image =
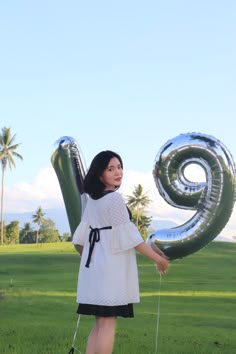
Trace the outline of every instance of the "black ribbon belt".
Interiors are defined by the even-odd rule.
[[[89,238],[89,242],[90,244],[88,256],[85,266],[85,267],[89,268],[90,263],[92,254],[95,244],[95,243],[100,241],[100,230],[105,230],[112,229],[112,226],[108,226],[100,228],[92,228],[90,225],[91,232],[90,230]]]

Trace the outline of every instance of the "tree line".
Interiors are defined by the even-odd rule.
[[[36,211],[32,216],[32,222],[37,225],[37,229],[35,231],[29,221],[25,223],[21,230],[17,220],[12,221],[6,226],[4,222],[4,194],[5,172],[8,165],[10,169],[17,167],[14,158],[17,158],[23,161],[23,156],[18,153],[19,143],[15,143],[16,134],[12,135],[11,128],[4,127],[1,131],[0,138],[0,159],[2,171],[1,196],[1,216],[0,223],[1,231],[0,229],[1,244],[20,243],[58,242],[63,241],[71,241],[71,234],[69,233],[60,234],[56,227],[55,223],[52,219],[43,217],[46,216],[41,206],[38,207]],[[139,184],[133,188],[132,195],[126,196],[126,202],[131,212],[132,220],[138,228],[144,239],[147,239],[152,218],[146,215],[146,210],[151,201],[148,196],[144,191],[142,186]]]
[[[61,235],[56,226],[55,222],[49,218],[45,218],[45,214],[41,206],[39,206],[34,214],[32,214],[32,223],[36,224],[36,230],[30,222],[26,222],[20,230],[19,221],[15,220],[11,222],[3,227],[3,240],[4,244],[15,244],[22,243],[20,244],[37,243],[56,242],[67,241],[71,241],[71,234],[68,232]]]

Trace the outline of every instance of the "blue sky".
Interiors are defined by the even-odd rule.
[[[236,1],[138,1],[53,1],[19,1],[13,0],[0,3],[0,41],[1,45],[0,66],[0,127],[7,126],[17,135],[16,141],[22,143],[18,151],[24,156],[24,162],[18,161],[16,169],[7,173],[6,178],[9,200],[6,196],[6,207],[13,212],[20,208],[20,191],[24,190],[24,203],[33,196],[36,205],[43,203],[39,188],[53,190],[47,186],[51,167],[50,159],[54,142],[63,135],[73,136],[79,143],[87,165],[96,153],[104,149],[112,149],[121,154],[126,170],[145,176],[151,173],[156,153],[166,141],[181,133],[198,132],[213,135],[224,143],[236,159],[235,129],[236,97],[236,52],[235,43],[236,25],[235,21]],[[49,193],[45,206],[49,207],[53,196]],[[14,189],[14,196],[10,196]]]

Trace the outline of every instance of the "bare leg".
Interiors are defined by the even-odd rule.
[[[98,328],[96,324],[95,326],[90,333],[89,337],[88,338],[86,352],[86,354],[95,354],[96,343],[98,334]]]
[[[86,354],[112,354],[114,342],[115,332],[116,321],[116,317],[97,317],[96,320],[96,324],[89,336],[87,345]]]

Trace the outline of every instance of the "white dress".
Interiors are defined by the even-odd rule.
[[[131,303],[136,303],[140,301],[139,294],[138,267],[137,267],[135,246],[141,244],[144,240],[136,227],[130,220],[128,210],[122,196],[117,192],[112,192],[96,200],[89,198],[86,205],[81,221],[74,233],[72,243],[84,246],[79,270],[77,296],[77,302],[81,304],[87,304],[111,306],[124,305]],[[89,238],[92,229],[99,229],[110,226],[111,229],[100,230],[100,240],[95,241],[90,261],[88,256],[91,249]],[[91,237],[97,237],[97,234]]]

